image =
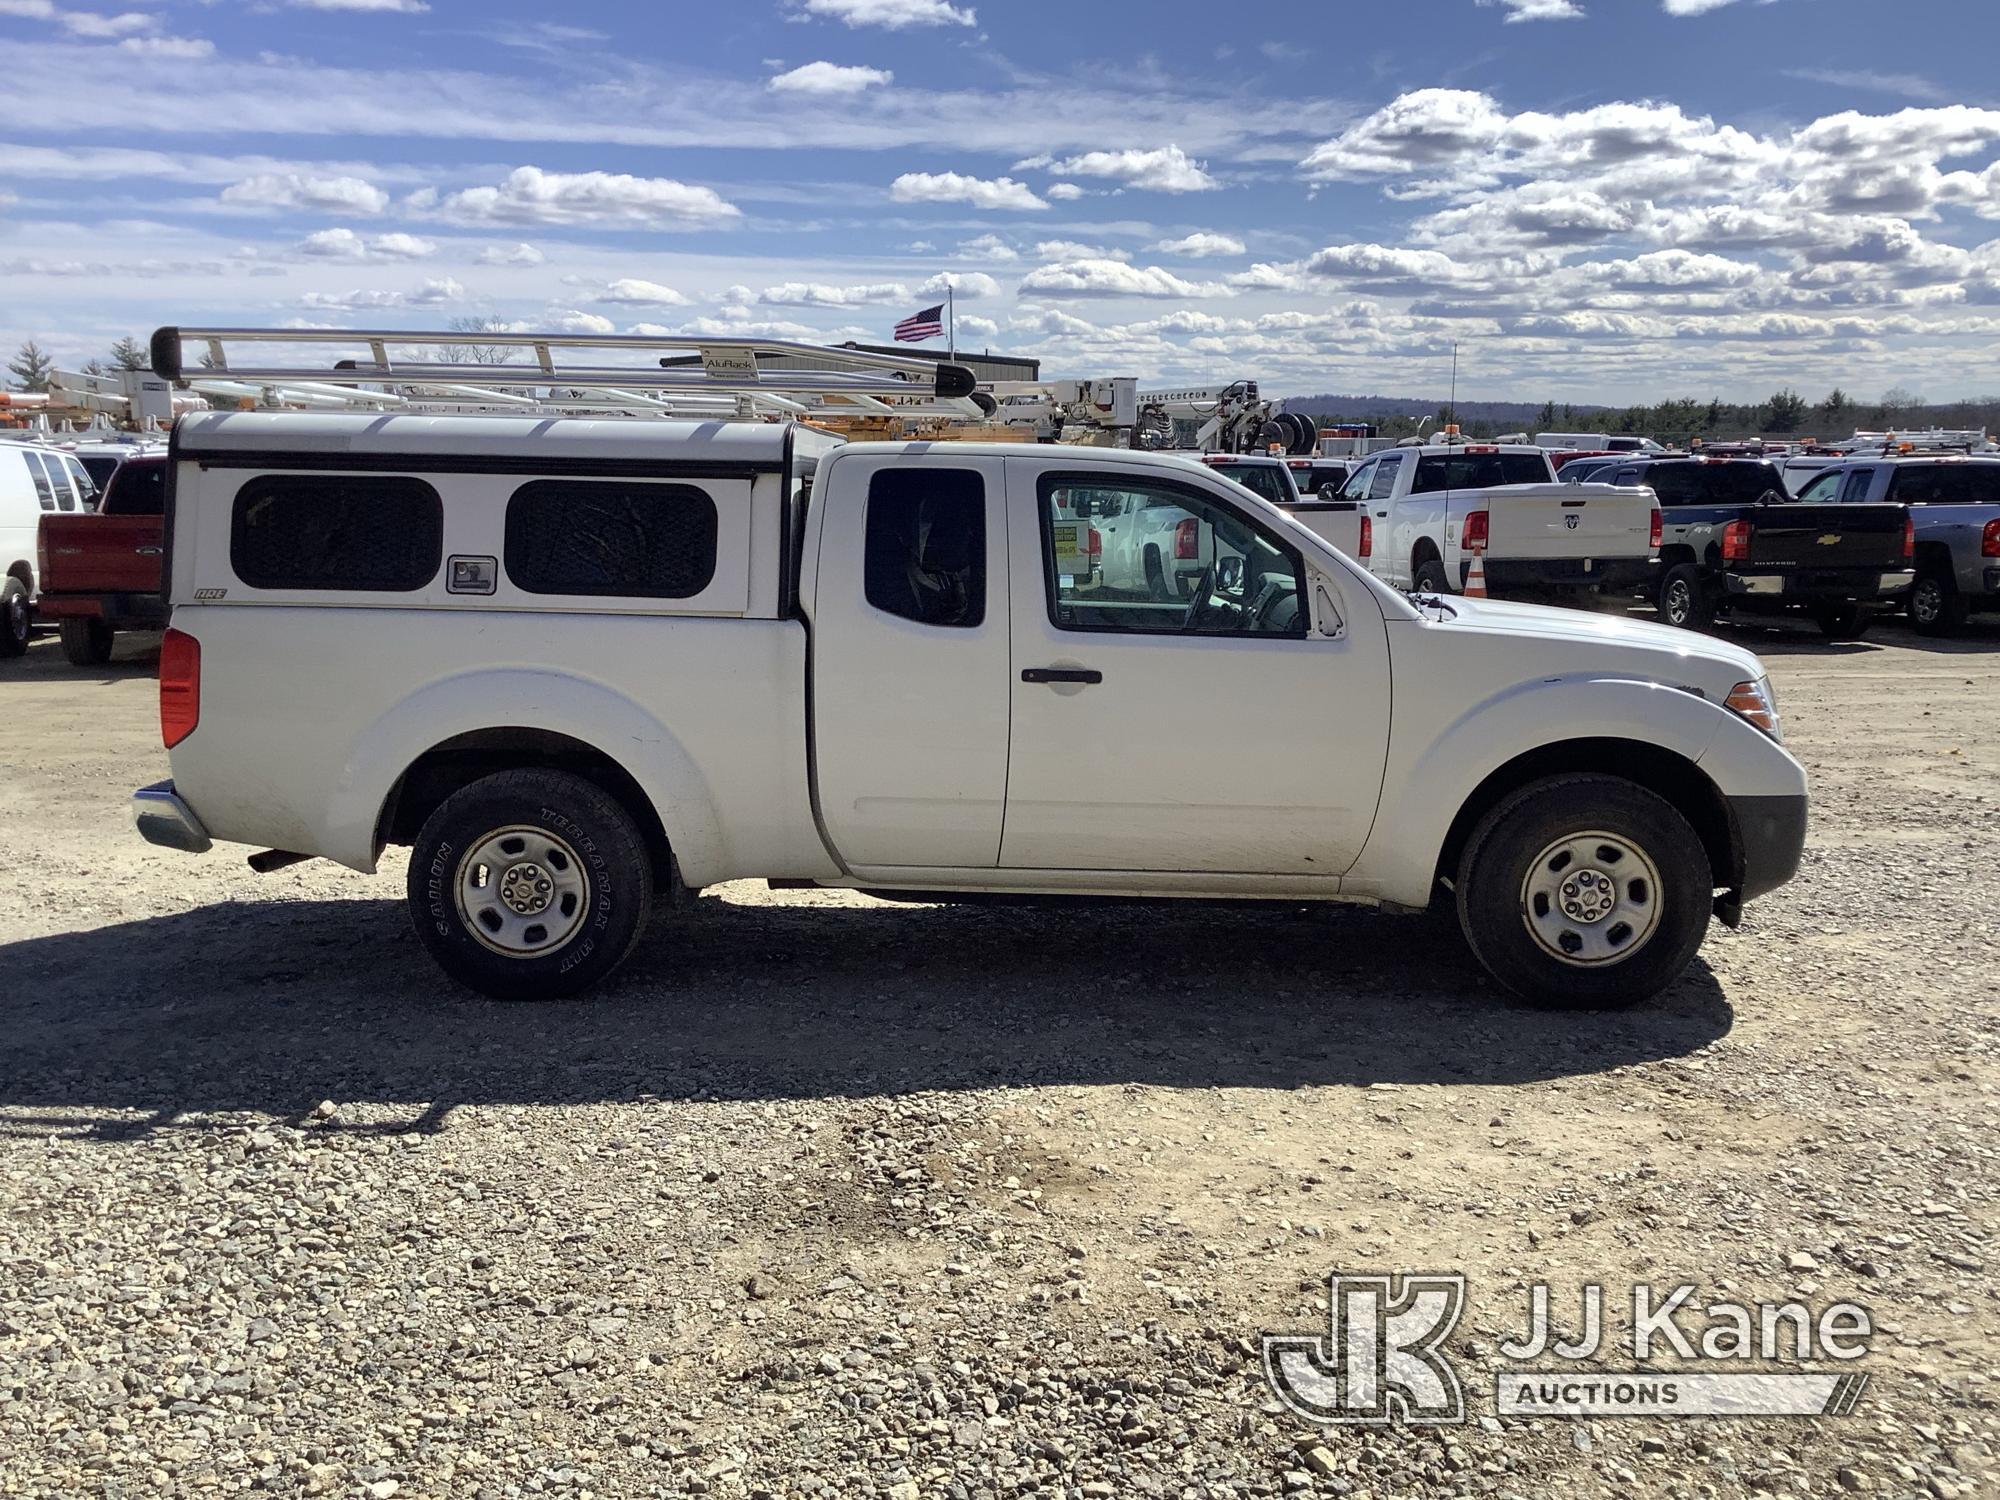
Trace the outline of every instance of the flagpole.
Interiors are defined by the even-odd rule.
[[[947,282],[948,335],[949,359],[954,362],[956,358],[955,347],[955,292],[952,284]]]

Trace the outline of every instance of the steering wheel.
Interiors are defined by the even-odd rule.
[[[1190,602],[1189,612],[1182,628],[1182,633],[1188,633],[1196,630],[1209,609],[1216,572],[1216,565],[1212,560],[1197,580]]]

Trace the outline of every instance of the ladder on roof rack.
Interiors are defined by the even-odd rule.
[[[972,399],[977,377],[963,365],[804,343],[744,337],[166,327],[153,333],[150,353],[155,374],[225,400],[273,397],[301,406],[524,411],[624,412],[713,418],[824,415],[926,415],[980,422],[985,414]],[[345,353],[325,362],[289,364],[246,361],[248,345],[335,345]],[[521,365],[468,361],[463,354],[470,347],[528,351]],[[200,365],[187,366],[184,347],[191,342],[206,346]],[[776,359],[811,360],[814,368],[777,368],[764,363]],[[573,364],[574,351],[591,351],[606,362]]]

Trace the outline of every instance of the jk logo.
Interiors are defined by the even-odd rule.
[[[1395,1421],[1420,1425],[1460,1424],[1465,1416],[1463,1392],[1455,1372],[1440,1350],[1464,1312],[1465,1278],[1457,1274],[1407,1274],[1400,1277],[1334,1274],[1329,1279],[1329,1334],[1264,1335],[1262,1345],[1265,1374],[1275,1394],[1289,1410],[1315,1424],[1385,1424]]]

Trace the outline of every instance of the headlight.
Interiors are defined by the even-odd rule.
[[[1767,679],[1739,682],[1731,689],[1724,706],[1779,743],[1783,742],[1781,721],[1773,692]]]

